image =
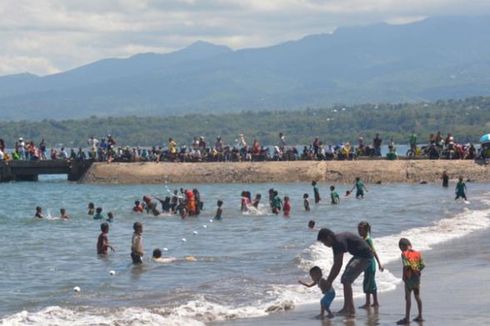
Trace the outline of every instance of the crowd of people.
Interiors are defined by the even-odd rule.
[[[25,141],[21,136],[9,152],[3,139],[0,139],[0,160],[81,160],[131,162],[161,161],[176,162],[227,162],[250,161],[283,161],[306,160],[352,160],[364,157],[381,157],[383,140],[378,133],[368,144],[361,135],[357,140],[357,145],[347,142],[339,144],[324,144],[318,137],[313,139],[311,144],[302,146],[288,145],[284,134],[279,132],[277,144],[270,146],[263,146],[255,137],[250,145],[243,134],[239,135],[234,144],[225,144],[221,137],[217,137],[214,142],[208,142],[203,136],[195,137],[190,145],[178,145],[175,139],[169,138],[166,145],[155,146],[147,148],[143,147],[118,146],[115,139],[111,134],[98,140],[94,135],[88,139],[86,147],[71,148],[61,147],[48,149],[46,142],[43,138],[38,145],[33,141]],[[450,132],[444,137],[439,133],[430,135],[427,145],[418,146],[416,134],[412,134],[409,139],[410,148],[404,156],[412,158],[447,159],[473,159],[490,156],[490,148],[486,148],[484,144],[479,152],[473,144],[457,144]],[[399,155],[392,137],[388,143],[387,159],[397,159]]]

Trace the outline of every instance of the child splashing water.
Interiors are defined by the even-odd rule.
[[[330,306],[335,297],[335,292],[333,288],[327,284],[327,281],[323,277],[322,270],[318,266],[314,266],[316,267],[311,268],[309,272],[311,278],[313,282],[308,284],[300,280],[298,282],[303,285],[307,287],[312,287],[318,285],[324,295],[320,302],[321,304],[321,309],[320,313],[317,317],[319,320],[324,318],[325,311],[328,313],[327,318],[333,318],[334,316],[330,310]]]
[[[373,300],[372,307],[378,307],[379,305],[377,294],[377,286],[375,281],[376,265],[376,261],[382,273],[384,269],[374,247],[373,242],[371,238],[371,227],[369,223],[365,221],[363,221],[358,224],[358,233],[366,242],[370,248],[374,256],[371,260],[369,265],[364,271],[363,289],[366,296],[366,301],[364,305],[358,308],[364,309],[368,309],[371,305],[370,297],[372,294]]]
[[[252,203],[252,206],[256,208],[257,210],[259,207],[259,206],[261,199],[261,194],[259,193],[260,194],[256,194],[255,198]]]

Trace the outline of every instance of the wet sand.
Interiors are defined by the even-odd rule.
[[[485,229],[474,234],[435,246],[432,250],[423,253],[426,267],[423,272],[422,279],[421,295],[423,303],[425,323],[411,322],[411,325],[455,325],[489,325],[490,318],[490,229]],[[319,313],[319,305],[310,305],[300,306],[292,311],[274,314],[267,317],[230,321],[212,324],[224,326],[245,326],[268,325],[275,326],[284,325],[288,326],[309,325],[313,326],[330,325],[393,325],[404,316],[404,292],[402,282],[394,291],[379,293],[379,299],[381,307],[376,311],[372,308],[369,312],[358,308],[356,318],[346,318],[338,316],[330,320],[319,321],[313,318]],[[400,271],[394,274],[401,278],[401,262],[385,265],[389,270]],[[343,300],[339,299],[332,304],[333,311],[340,310]],[[416,303],[412,299],[412,319],[417,315]],[[363,304],[364,298],[356,299],[357,306]],[[417,239],[412,239],[415,247]]]
[[[310,182],[314,180],[322,182],[340,183],[344,184],[352,183],[357,176],[361,177],[366,183],[407,183],[440,182],[443,170],[447,171],[451,179],[455,179],[462,174],[466,180],[481,182],[490,182],[490,167],[470,160],[402,160],[391,161],[385,160],[357,160],[355,161],[302,161],[280,162],[236,162],[214,163],[157,163],[153,162],[117,163],[94,163],[82,179],[82,183],[137,184],[188,183],[267,183]]]

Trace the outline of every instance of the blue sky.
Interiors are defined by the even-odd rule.
[[[490,0],[473,0],[469,1],[453,0],[63,0],[0,0],[0,75],[28,72],[44,75],[63,71],[107,57],[127,57],[137,53],[150,52],[164,53],[179,49],[199,40],[225,45],[234,49],[265,46],[303,37],[310,34],[329,33],[341,26],[363,25],[380,22],[397,23],[407,23],[431,16],[454,15],[485,15],[490,13]]]

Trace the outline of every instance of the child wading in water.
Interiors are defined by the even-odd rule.
[[[455,200],[456,200],[461,197],[462,198],[466,201],[467,201],[467,198],[465,193],[466,187],[465,183],[463,181],[463,177],[459,177],[459,180],[457,184],[456,185],[456,192],[455,190],[456,195]]]
[[[377,294],[377,286],[375,281],[376,265],[376,261],[382,273],[384,269],[382,265],[374,247],[373,242],[371,238],[371,227],[369,223],[365,221],[363,221],[358,224],[358,234],[366,241],[370,248],[374,256],[371,261],[368,267],[364,270],[364,274],[363,289],[366,296],[366,301],[364,305],[358,308],[364,309],[368,309],[371,305],[370,296],[373,295],[373,302],[372,307],[378,307],[379,305]]]
[[[331,185],[333,186],[330,186],[330,191],[331,191],[330,195],[331,199],[331,204],[339,204],[340,200],[340,196],[339,195],[335,190],[335,186]]]
[[[306,192],[303,196],[304,202],[303,200],[305,211],[310,211],[309,197],[309,196]]]
[[[144,253],[142,237],[143,227],[142,223],[138,222],[133,223],[133,228],[134,232],[132,237],[131,252],[131,257],[134,265],[135,264],[140,264],[143,262],[142,259]]]
[[[112,223],[114,220],[114,214],[112,212],[108,212],[107,217],[108,215],[107,222]]]
[[[222,200],[218,200],[217,203],[217,209],[214,219],[219,220],[223,219],[222,218],[222,212],[223,212],[222,208],[223,202]]]
[[[317,230],[315,228],[315,224],[316,224],[314,220],[310,220],[308,223],[308,226],[309,230],[313,231]]]
[[[96,214],[92,216],[94,220],[99,220],[103,219],[102,210],[104,210],[100,207],[99,206],[96,210]]]
[[[289,217],[290,215],[291,207],[290,200],[288,196],[286,196],[284,197],[283,208],[283,213],[285,217]]]
[[[90,202],[88,205],[88,214],[89,216],[93,216],[95,213],[95,206],[93,202]]]
[[[325,311],[328,313],[328,318],[333,318],[334,316],[330,309],[330,306],[335,297],[335,292],[333,287],[327,288],[326,280],[323,278],[322,271],[318,266],[314,266],[316,267],[311,268],[309,272],[311,278],[313,282],[309,284],[304,282],[300,280],[298,282],[303,285],[307,287],[312,287],[318,285],[324,295],[320,302],[321,304],[321,311],[317,318],[323,320]]]
[[[258,210],[259,206],[261,199],[261,194],[256,194],[255,198],[252,203],[253,207],[257,208]]]
[[[360,179],[360,177],[356,177],[354,186],[353,187],[348,193],[352,192],[355,188],[356,190],[356,198],[359,199],[363,199],[364,197],[364,189],[367,193],[368,191],[368,190],[364,184]]]
[[[314,192],[314,196],[315,204],[318,204],[320,201],[321,200],[318,187],[317,188],[317,183],[316,181],[312,181],[312,184],[311,184],[313,187]]]
[[[102,255],[106,255],[108,252],[109,247],[112,251],[115,251],[113,247],[109,244],[108,235],[109,231],[109,227],[108,223],[103,223],[100,225],[101,233],[98,238],[97,245],[97,254]]]
[[[274,190],[273,194],[272,203],[272,212],[277,215],[282,208],[283,204],[282,205],[282,201],[278,195],[278,192]]]
[[[405,325],[410,323],[411,298],[411,294],[413,291],[418,309],[418,315],[413,321],[419,322],[423,321],[422,312],[422,302],[420,296],[420,282],[421,272],[425,266],[420,252],[413,250],[411,243],[408,239],[402,237],[399,241],[399,247],[402,252],[401,256],[403,265],[403,280],[405,284],[405,301],[406,299],[405,317],[397,322],[398,325]]]

